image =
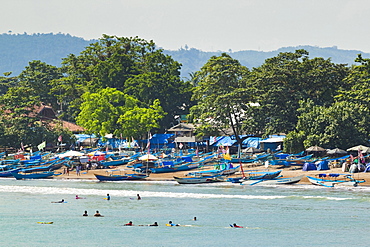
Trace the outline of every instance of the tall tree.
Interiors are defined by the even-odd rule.
[[[51,90],[53,86],[52,85],[53,80],[61,79],[63,75],[57,67],[47,64],[38,60],[30,62],[20,74],[18,77],[19,79],[19,86],[25,87],[32,88],[35,95],[39,97],[40,101],[46,104],[51,105],[55,108],[57,108],[58,103],[56,98]]]
[[[242,131],[242,127],[248,119],[248,113],[250,106],[250,101],[251,97],[248,93],[243,77],[248,74],[248,69],[240,64],[239,62],[223,52],[220,57],[212,56],[196,75],[198,83],[194,90],[193,99],[197,101],[197,104],[191,108],[191,115],[194,122],[200,125],[198,132],[203,135],[212,134],[217,134],[221,132],[226,133],[226,130],[231,128],[233,135],[236,139],[239,145],[241,145],[240,135]]]

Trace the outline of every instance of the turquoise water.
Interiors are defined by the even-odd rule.
[[[351,245],[368,246],[369,241],[370,195],[370,187],[344,188],[325,188],[308,185],[278,186],[245,186],[234,184],[180,185],[173,182],[124,182],[102,183],[91,181],[50,180],[19,181],[12,179],[0,179],[0,230],[2,238],[1,246],[158,246],[347,246]],[[183,226],[177,227],[165,227],[169,220]],[[232,222],[247,227],[242,229],[230,228]],[[99,218],[92,216],[97,209],[104,217]],[[137,226],[151,224],[157,221],[159,227]],[[131,220],[136,225],[132,227],[122,226]],[[68,203],[49,203],[53,201],[58,201],[63,198]],[[108,192],[111,196],[110,202],[103,199]],[[81,217],[85,209],[89,212],[89,217]],[[139,201],[134,199],[138,192],[143,198]],[[54,224],[36,224],[41,221],[54,222]],[[75,200],[75,194],[87,199]],[[195,216],[198,220],[192,221]]]

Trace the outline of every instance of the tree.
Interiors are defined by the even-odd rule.
[[[306,148],[310,146],[317,145],[327,148],[332,148],[337,147],[346,148],[360,144],[368,144],[369,142],[368,138],[370,133],[370,127],[367,125],[370,120],[370,111],[367,107],[349,102],[335,102],[330,107],[314,105],[313,101],[308,100],[306,101],[301,101],[301,106],[298,110],[300,113],[295,131],[290,132],[284,142],[286,151],[294,150],[294,146]]]
[[[38,60],[30,62],[20,74],[18,77],[19,79],[19,86],[24,87],[32,88],[34,95],[38,97],[40,101],[48,105],[52,105],[55,108],[57,108],[58,103],[56,98],[52,91],[51,92],[53,80],[61,79],[63,75],[57,67],[47,64]]]
[[[83,101],[81,105],[81,111],[77,118],[77,123],[83,127],[89,132],[103,136],[107,134],[112,133],[117,136],[123,134],[127,137],[139,137],[141,133],[145,133],[150,129],[158,126],[158,121],[163,117],[164,113],[162,109],[159,105],[159,100],[155,101],[154,104],[148,107],[143,107],[141,102],[133,97],[123,93],[115,88],[106,88],[94,93],[87,92],[82,95]]]
[[[129,38],[104,35],[99,41],[88,46],[79,56],[71,55],[64,59],[63,64],[63,70],[67,75],[68,79],[60,81],[59,89],[61,89],[61,98],[67,98],[69,91],[72,87],[78,88],[75,92],[79,94],[69,106],[75,109],[71,109],[71,114],[77,115],[79,110],[77,106],[81,103],[77,99],[85,92],[94,93],[104,88],[111,87],[130,95],[148,105],[152,104],[156,99],[160,100],[163,110],[167,113],[165,118],[161,122],[162,129],[169,127],[175,116],[181,114],[187,114],[191,104],[190,100],[191,94],[191,85],[180,80],[180,69],[181,65],[169,56],[164,54],[161,49],[157,49],[154,42],[134,37]]]
[[[254,108],[251,114],[257,125],[256,131],[267,134],[280,133],[287,133],[295,128],[297,121],[297,110],[299,107],[299,101],[305,99],[311,99],[317,105],[331,105],[334,101],[334,97],[337,93],[344,85],[342,81],[348,73],[348,68],[342,64],[338,65],[333,63],[328,59],[319,58],[309,59],[307,50],[298,50],[294,53],[288,52],[281,53],[277,56],[266,60],[264,64],[259,67],[252,70],[248,83],[253,92],[260,107]]]
[[[248,93],[245,82],[241,79],[248,74],[248,69],[240,64],[238,61],[223,53],[220,57],[212,56],[196,75],[198,83],[194,90],[193,100],[197,100],[197,104],[191,108],[191,116],[194,122],[201,125],[197,130],[199,135],[215,134],[222,132],[226,133],[226,129],[231,128],[234,136],[240,146],[241,142],[240,136],[243,124],[248,120],[248,113],[250,106],[250,101],[251,97]]]

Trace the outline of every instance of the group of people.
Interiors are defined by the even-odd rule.
[[[97,212],[94,214],[94,217],[105,217],[98,212],[100,211],[95,211]],[[83,215],[81,216],[88,216],[88,212],[85,210]]]

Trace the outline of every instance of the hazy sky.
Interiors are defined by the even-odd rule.
[[[271,51],[285,46],[308,45],[323,47],[336,46],[340,49],[370,51],[370,0],[0,0],[1,7],[0,22],[0,33],[51,33],[66,33],[86,39],[98,39],[104,34],[132,37],[137,36],[149,40],[153,40],[160,47],[171,50],[176,50],[186,45],[205,51],[227,51],[252,50]]]

